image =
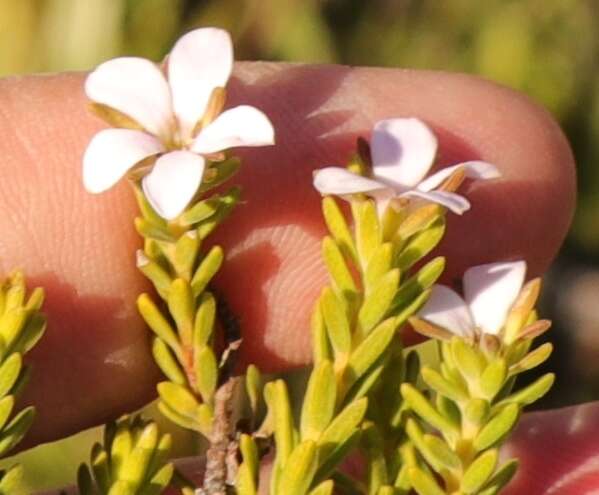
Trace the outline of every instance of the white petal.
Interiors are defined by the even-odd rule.
[[[191,146],[192,150],[198,153],[212,153],[240,146],[262,146],[274,144],[274,129],[268,117],[261,111],[251,106],[243,105],[226,111],[219,115],[212,123],[202,130]]]
[[[425,191],[429,191],[434,189],[440,185],[458,169],[463,167],[466,177],[471,179],[486,180],[501,177],[501,174],[495,166],[489,163],[481,161],[470,161],[442,169],[432,175],[420,183],[417,187],[418,190]]]
[[[388,190],[388,186],[379,182],[353,173],[345,169],[338,167],[328,167],[314,172],[313,185],[322,195],[346,195],[358,193],[370,193],[377,191]]]
[[[86,190],[92,193],[99,193],[108,189],[118,182],[126,173],[129,169],[146,157],[160,153],[164,149],[161,143],[155,137],[141,131],[125,129],[107,129],[101,131],[93,137],[84,154],[83,161],[83,180]]]
[[[402,197],[416,197],[428,201],[440,204],[444,206],[453,212],[460,215],[470,209],[470,203],[466,198],[455,193],[444,191],[431,191],[427,192],[416,190],[412,190],[399,195]]]
[[[465,299],[470,308],[477,326],[485,332],[492,334],[498,334],[504,324],[509,310],[515,301],[523,285],[526,271],[526,263],[522,261],[512,262],[494,263],[482,265],[471,268],[466,271],[463,278]]]
[[[171,104],[170,89],[162,73],[156,64],[145,59],[133,57],[122,57],[105,62],[96,68],[87,78],[85,84],[85,91],[88,97],[95,102],[107,105],[127,115],[139,123],[150,133],[161,136],[168,136],[173,117]]]
[[[434,285],[428,301],[419,312],[419,316],[435,324],[448,330],[456,335],[464,337],[473,336],[475,324],[467,305],[459,295],[451,289],[442,285]]]
[[[158,214],[162,217],[169,220],[175,218],[183,211],[195,194],[200,186],[205,166],[204,159],[199,155],[186,151],[174,151],[160,157],[151,171],[142,181],[142,186],[147,199]]]
[[[189,137],[196,124],[203,115],[212,92],[217,87],[225,87],[231,73],[233,64],[233,49],[231,39],[227,31],[215,28],[203,28],[189,32],[178,40],[168,58],[168,68],[169,82],[172,92],[174,111],[179,120],[183,139]]]
[[[373,166],[373,174],[378,178],[382,179],[396,187],[400,190],[413,187],[421,181],[427,173],[432,165],[435,158],[437,147],[437,139],[430,129],[420,120],[413,118],[400,118],[381,121],[374,126],[371,141],[371,147]]]

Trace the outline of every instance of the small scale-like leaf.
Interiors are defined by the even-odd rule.
[[[315,367],[310,376],[304,397],[301,415],[300,436],[302,440],[318,440],[320,436],[329,424],[333,416],[336,400],[336,379],[332,363],[327,360],[323,360]]]
[[[316,442],[308,440],[302,442],[294,448],[285,464],[277,485],[278,485],[277,493],[288,495],[304,495],[308,492],[318,465]]]
[[[479,381],[486,365],[485,360],[481,353],[462,339],[455,336],[451,343],[451,348],[455,365],[466,379],[475,383]]]
[[[215,195],[210,198],[198,202],[190,208],[189,208],[181,214],[178,220],[181,225],[186,227],[197,223],[207,219],[215,213],[216,213],[219,204],[220,196]]]
[[[535,368],[547,360],[551,354],[554,346],[548,342],[533,350],[518,362],[511,366],[509,370],[510,374],[513,375]]]
[[[448,470],[456,471],[461,468],[461,461],[457,454],[453,452],[444,440],[434,435],[425,434],[423,438],[424,443],[426,444],[431,455],[435,457],[437,464],[441,465]]]
[[[273,411],[274,419],[274,431],[277,450],[277,461],[281,466],[285,466],[295,446],[295,433],[293,423],[293,415],[291,409],[287,387],[283,380],[276,380],[275,382],[271,382],[265,387],[268,391],[266,396],[269,407]]]
[[[0,336],[8,349],[13,346],[13,342],[17,341],[26,323],[32,314],[32,311],[20,307],[7,310],[0,318]]]
[[[149,482],[141,493],[145,495],[158,495],[162,493],[169,484],[173,476],[174,470],[174,465],[171,463],[165,465],[156,472],[149,481]],[[186,493],[183,490],[182,494]]]
[[[173,260],[173,265],[178,276],[190,280],[196,260],[198,256],[198,252],[200,247],[200,242],[196,230],[191,230],[180,236],[176,243]]]
[[[323,360],[333,359],[326,327],[320,304],[318,301],[312,313],[311,322],[312,343],[314,364],[317,364]]]
[[[162,371],[170,381],[180,385],[186,384],[186,378],[177,361],[168,347],[162,339],[155,337],[152,343],[152,353],[155,361]]]
[[[519,463],[517,459],[511,459],[503,464],[486,484],[482,491],[481,490],[480,495],[496,495],[509,483],[517,471]]]
[[[526,284],[519,293],[518,297],[512,306],[506,320],[503,331],[503,335],[505,340],[508,344],[513,342],[517,339],[521,329],[527,322],[539,296],[541,287],[541,282],[540,278],[535,278]]]
[[[161,297],[166,300],[168,296],[168,291],[172,282],[172,278],[167,271],[145,254],[142,250],[138,250],[136,263],[137,267],[152,283]]]
[[[12,419],[4,430],[0,434],[0,456],[4,456],[9,451],[18,443],[19,443],[28,430],[34,420],[35,414],[34,408],[30,406],[21,411]]]
[[[249,467],[245,461],[239,467],[237,471],[235,487],[235,491],[236,495],[257,495],[257,490],[256,483],[253,475]]]
[[[7,358],[4,361],[0,367],[0,397],[3,397],[10,393],[18,378],[21,372],[22,366],[22,358],[19,352],[14,352]]]
[[[411,466],[408,470],[410,481],[413,487],[419,495],[445,495],[445,491],[440,488],[436,480],[428,473],[422,469],[416,466]]]
[[[498,451],[494,449],[485,452],[475,459],[465,472],[462,478],[460,487],[463,492],[469,495],[478,493],[493,473],[497,464],[498,458]]]
[[[91,474],[87,465],[83,463],[79,467],[77,473],[77,484],[78,492],[82,495],[94,495],[96,492],[94,488],[93,480]],[[14,492],[3,491],[4,487],[2,485],[4,481],[4,476],[1,483],[0,481],[0,493],[12,493]]]
[[[25,305],[25,309],[33,311],[38,311],[41,309],[45,299],[45,293],[44,288],[38,287],[33,290],[29,296]]]
[[[337,446],[343,443],[353,435],[357,430],[366,412],[368,404],[367,398],[361,398],[345,407],[333,420],[323,433],[319,441],[319,458],[324,459],[330,455]]]
[[[144,293],[139,296],[137,300],[137,304],[138,310],[145,321],[155,334],[174,350],[178,356],[181,352],[181,348],[178,337],[174,330],[158,308],[151,299],[149,295]]]
[[[382,234],[375,205],[373,200],[367,199],[359,201],[353,201],[351,205],[355,224],[355,234],[357,249],[361,267],[365,271],[370,260],[382,241]]]
[[[336,356],[347,356],[351,348],[351,333],[349,323],[343,306],[341,302],[335,294],[330,288],[326,287],[323,291],[320,300],[320,306],[325,322],[329,338],[333,347]]]
[[[463,416],[465,420],[469,423],[473,425],[480,426],[487,420],[489,414],[490,408],[489,402],[487,400],[479,398],[471,398],[466,405]]]
[[[206,345],[210,345],[213,335],[217,308],[214,296],[209,292],[203,292],[199,299],[198,306],[194,321],[193,341],[194,349]]]
[[[415,210],[408,215],[400,225],[397,233],[400,238],[405,240],[414,235],[431,226],[443,213],[443,209],[440,205],[429,203]]]
[[[501,358],[497,358],[490,363],[485,369],[480,380],[480,389],[483,396],[489,400],[493,400],[505,384],[508,372],[505,360]]]
[[[242,434],[240,437],[239,446],[243,461],[253,478],[256,482],[259,473],[260,463],[260,459],[257,445],[253,438],[247,434]]]
[[[379,283],[380,279],[392,269],[393,255],[393,243],[387,242],[380,245],[373,254],[366,268],[364,276],[365,285],[367,292],[372,288]]]
[[[348,378],[352,384],[362,376],[379,358],[387,349],[396,331],[396,323],[395,318],[389,318],[377,326],[366,338],[351,354],[349,359],[347,368]]]
[[[219,246],[213,246],[205,257],[201,261],[192,279],[191,284],[192,290],[194,295],[197,296],[203,292],[207,287],[209,283],[220,268],[224,259],[224,250]]]
[[[341,294],[353,294],[357,291],[355,283],[341,251],[336,242],[330,237],[324,237],[322,244],[322,256],[331,278],[336,287]]]
[[[358,314],[358,323],[363,334],[368,334],[386,315],[397,292],[400,276],[399,270],[394,269],[383,276],[373,288],[371,292],[367,294]]]
[[[202,240],[208,237],[214,230],[232,211],[235,205],[238,203],[241,192],[240,188],[232,188],[219,199],[219,206],[215,214],[200,222],[197,227],[197,232],[200,239]]]
[[[154,449],[158,441],[158,426],[154,423],[149,423],[139,434],[139,438],[135,446],[123,461],[117,474],[118,479],[128,481],[137,486],[141,486],[145,478],[147,469],[151,461]]]
[[[422,378],[429,387],[436,392],[458,403],[465,401],[468,397],[468,391],[463,387],[461,383],[448,380],[436,371],[428,367],[423,367],[421,371]]]
[[[546,394],[552,386],[555,380],[555,375],[552,373],[547,373],[525,388],[509,396],[501,401],[500,406],[509,403],[516,403],[523,406],[531,404],[535,402]]]
[[[259,369],[255,365],[251,364],[247,368],[245,376],[245,382],[246,390],[253,416],[257,414],[258,409],[260,402],[260,398],[263,386],[263,379]]]
[[[194,356],[194,369],[197,389],[206,403],[211,404],[213,399],[218,379],[218,364],[213,350],[208,346],[203,346],[195,349]]]
[[[420,334],[426,337],[431,339],[448,341],[452,338],[454,334],[449,331],[426,320],[420,318],[416,316],[409,318],[409,322],[413,329]]]
[[[9,395],[0,399],[0,431],[2,431],[14,407],[15,399],[13,395]]]
[[[322,209],[324,218],[330,233],[340,247],[344,254],[357,262],[357,254],[353,238],[344,216],[336,202],[332,197],[325,197],[322,202]]]
[[[401,309],[411,304],[422,292],[431,287],[438,279],[441,275],[445,267],[445,258],[438,257],[426,263],[423,267],[419,269],[417,273],[403,282],[398,290],[393,303],[393,308]]]
[[[444,435],[457,433],[457,429],[456,425],[438,411],[436,409],[415,387],[405,382],[401,387],[401,392],[403,397],[414,411],[424,420],[434,427],[441,431]]]
[[[398,257],[395,265],[403,272],[407,271],[408,269],[434,249],[442,238],[445,231],[445,217],[440,217],[435,221],[426,229],[413,236],[404,247]]]
[[[197,400],[185,387],[169,382],[162,382],[157,385],[157,390],[161,399],[175,411],[182,415],[186,416],[191,419],[196,419],[198,408],[200,404]]]
[[[184,346],[192,346],[192,341],[193,325],[195,316],[194,305],[194,297],[189,283],[183,279],[179,278],[173,281],[169,290],[167,300],[169,311],[176,323],[181,341]]]
[[[237,173],[241,165],[241,160],[237,157],[230,157],[225,160],[217,163],[206,171],[199,191],[202,192],[212,189],[224,183]],[[231,194],[230,190],[225,197]],[[238,191],[237,187],[233,189]]]
[[[507,404],[496,413],[484,427],[480,431],[473,442],[473,447],[478,451],[484,450],[501,442],[512,430],[515,426],[520,414],[520,407],[516,404]]]
[[[334,483],[332,480],[326,480],[318,485],[310,491],[308,495],[333,495]]]
[[[176,242],[176,238],[163,226],[141,217],[137,217],[134,221],[134,224],[139,235],[144,238],[171,243]]]

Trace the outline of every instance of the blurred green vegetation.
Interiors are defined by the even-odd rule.
[[[90,69],[102,61],[118,55],[139,55],[159,60],[181,33],[199,26],[220,26],[230,30],[235,41],[237,58],[402,67],[468,72],[486,77],[525,92],[550,110],[561,124],[572,143],[578,164],[580,197],[574,224],[562,258],[571,264],[577,257],[596,267],[599,262],[599,177],[599,139],[599,90],[599,2],[593,0],[377,0],[0,0],[0,76],[38,72]],[[91,441],[100,433],[96,430],[52,446],[38,448],[24,456],[28,476],[36,489],[55,487],[73,479],[77,463],[85,458]],[[588,380],[568,396],[568,400],[585,400],[598,395],[597,386]],[[190,451],[193,442],[182,438],[180,455]],[[559,293],[559,282],[553,282],[551,293]],[[568,355],[560,354],[561,366]],[[576,377],[566,370],[564,376]]]

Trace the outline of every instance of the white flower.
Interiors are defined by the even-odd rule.
[[[88,76],[85,85],[86,94],[93,101],[118,111],[135,121],[143,130],[117,128],[100,131],[90,142],[83,159],[83,179],[85,188],[92,193],[100,193],[112,187],[134,166],[146,158],[160,154],[152,169],[142,180],[142,186],[149,202],[163,218],[172,219],[182,212],[194,195],[201,183],[205,165],[205,156],[236,146],[260,146],[274,144],[274,130],[268,118],[256,108],[244,105],[224,111],[195,136],[193,131],[207,109],[214,90],[225,86],[231,73],[233,64],[232,40],[226,31],[214,28],[202,28],[188,33],[178,40],[169,56],[167,66],[168,82],[159,66],[149,60],[133,57],[116,58],[102,64]]]
[[[328,167],[316,172],[314,178],[314,186],[321,193],[345,196],[357,193],[364,193],[376,199],[380,210],[392,197],[414,197],[438,203],[459,214],[469,209],[470,204],[466,198],[452,192],[434,190],[439,186],[459,168],[463,169],[467,177],[475,179],[488,179],[500,177],[500,173],[494,165],[480,161],[470,161],[440,170],[426,179],[424,178],[433,164],[437,150],[437,139],[430,129],[420,120],[413,118],[396,118],[380,121],[374,125],[371,140],[372,178],[361,176],[339,167]]]
[[[463,279],[464,299],[451,289],[442,285],[435,285],[428,301],[419,313],[420,317],[448,330],[453,334],[467,338],[471,338],[480,333],[498,335],[505,323],[509,312],[521,290],[525,279],[526,265],[524,261],[493,263],[472,267],[465,272]]]

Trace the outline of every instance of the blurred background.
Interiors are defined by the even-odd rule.
[[[483,2],[468,0],[23,0],[0,0],[0,76],[38,72],[88,69],[109,58],[125,54],[160,60],[175,40],[186,31],[199,26],[221,26],[231,32],[236,44],[236,58],[421,68],[475,73],[525,92],[550,110],[561,124],[574,148],[579,172],[579,202],[573,226],[559,258],[546,278],[542,315],[555,321],[551,337],[559,349],[545,368],[559,371],[557,386],[539,407],[555,407],[599,399],[599,255],[599,141],[599,24],[599,2],[595,0],[487,0]],[[86,458],[90,444],[100,434],[96,429],[55,444],[40,447],[21,456],[33,489],[52,488],[74,480],[77,463]],[[179,433],[178,454],[184,454],[193,448],[193,440]]]

